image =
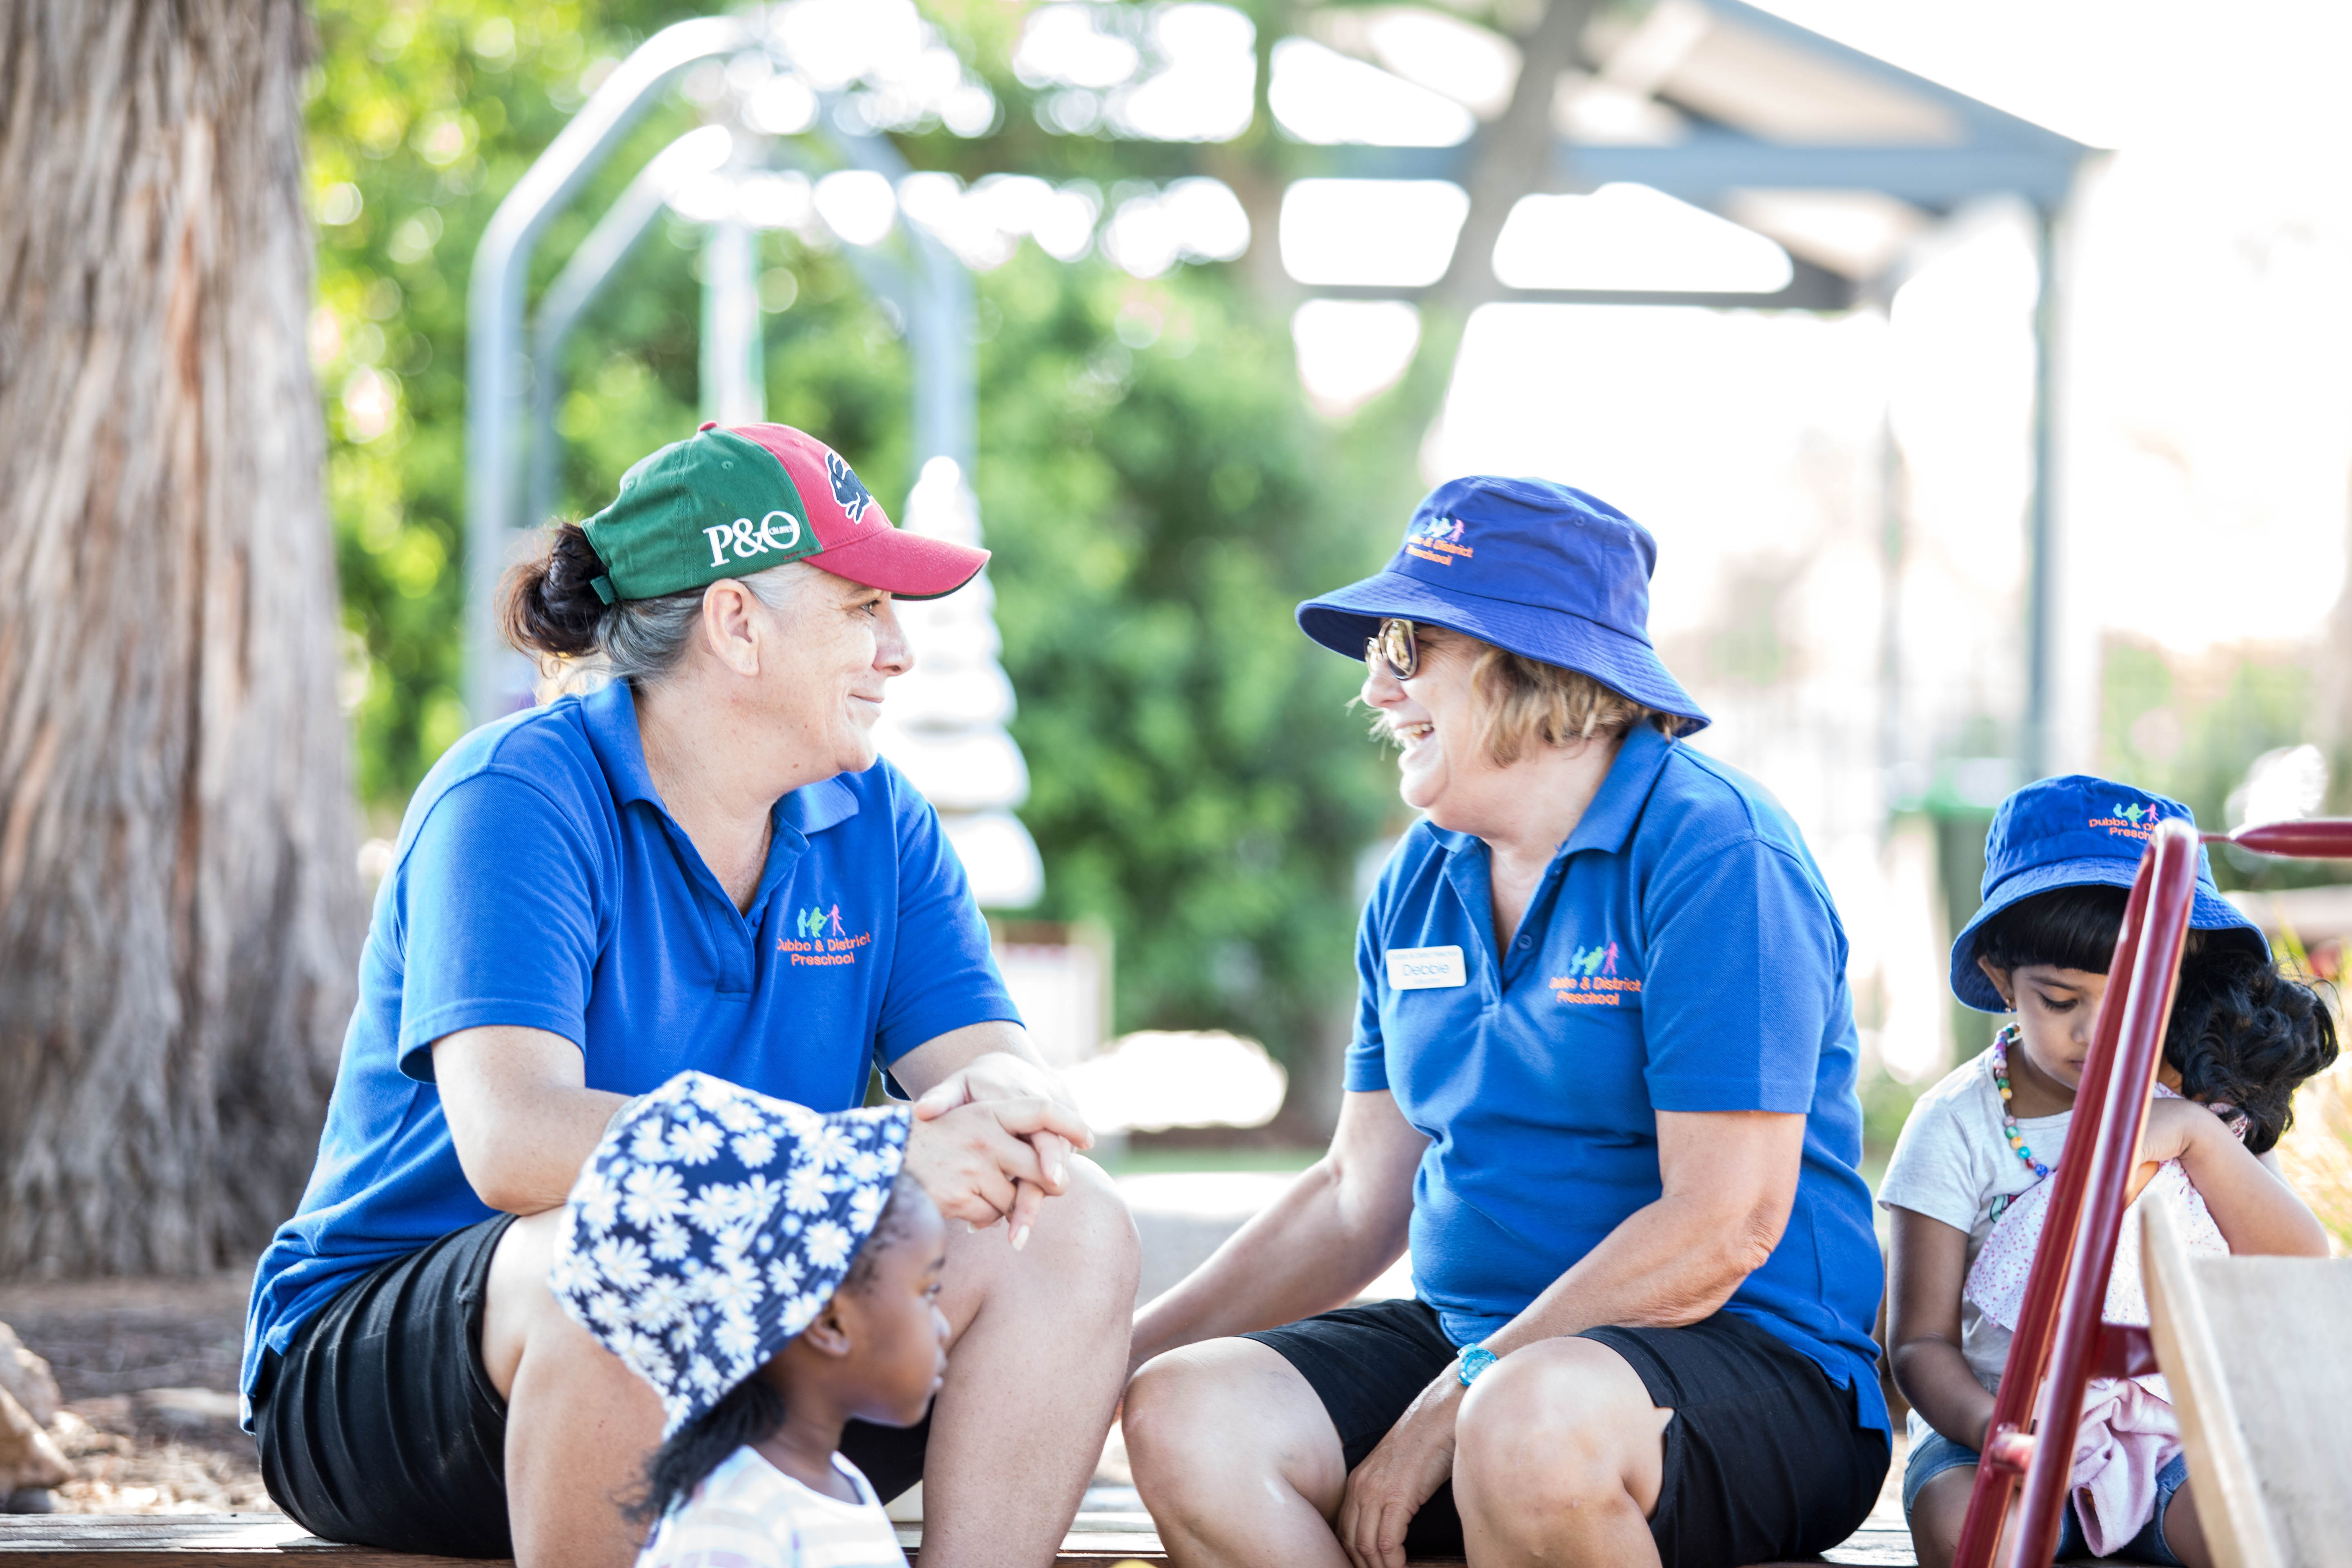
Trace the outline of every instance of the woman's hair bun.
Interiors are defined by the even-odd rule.
[[[580,524],[565,521],[543,533],[541,549],[507,571],[500,588],[499,626],[508,642],[526,654],[577,658],[598,650],[602,627],[613,607],[600,598],[592,585],[606,571]]]

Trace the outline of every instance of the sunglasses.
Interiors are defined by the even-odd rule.
[[[1405,619],[1391,618],[1381,621],[1376,635],[1366,641],[1364,658],[1368,665],[1383,664],[1391,677],[1400,682],[1413,678],[1418,669],[1419,650],[1414,622]]]

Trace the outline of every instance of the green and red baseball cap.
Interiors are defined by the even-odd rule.
[[[986,564],[988,550],[898,530],[845,459],[822,442],[793,426],[766,423],[723,428],[711,422],[688,439],[664,447],[632,466],[622,478],[616,499],[583,526],[605,571],[592,584],[604,603],[651,598],[750,574],[794,560],[908,599],[937,598],[963,586]]]

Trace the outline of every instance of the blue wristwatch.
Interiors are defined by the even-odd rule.
[[[1466,1387],[1472,1385],[1478,1377],[1500,1359],[1495,1352],[1479,1344],[1473,1344],[1461,1349],[1457,1364],[1457,1375],[1461,1384]]]

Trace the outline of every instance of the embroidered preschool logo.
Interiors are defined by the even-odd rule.
[[[1556,1003],[1590,1005],[1622,1006],[1624,994],[1641,993],[1642,980],[1618,974],[1620,950],[1616,942],[1605,938],[1592,946],[1572,950],[1565,973],[1549,977],[1546,984],[1554,991]]]
[[[870,493],[838,453],[828,453],[828,469],[834,498],[853,525],[860,521],[864,510],[872,501]]]
[[[1474,548],[1462,542],[1466,529],[1461,520],[1439,516],[1428,519],[1408,529],[1404,542],[1407,552],[1417,558],[1449,566],[1454,557],[1471,558],[1475,553]]]
[[[2112,836],[2145,842],[2152,837],[2153,830],[2161,816],[2160,809],[2154,804],[2131,801],[2112,805],[2109,816],[2090,818],[2085,826],[2106,830]]]
[[[871,931],[851,933],[845,924],[837,903],[830,905],[814,905],[797,911],[793,917],[793,936],[778,938],[775,951],[788,955],[793,966],[855,965],[860,949],[871,942]]]

